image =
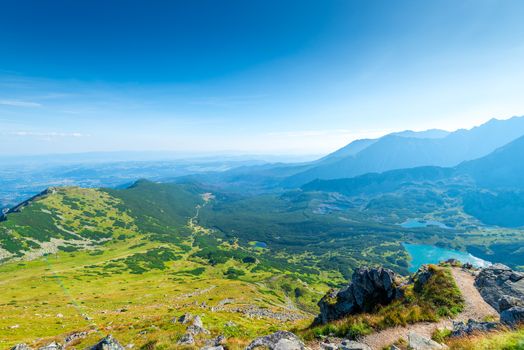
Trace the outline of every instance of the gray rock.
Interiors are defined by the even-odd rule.
[[[60,343],[54,342],[51,343],[45,346],[39,348],[38,350],[62,350],[63,348],[63,347]]]
[[[31,348],[27,345],[24,343],[20,343],[22,344],[18,344],[11,348],[11,350],[32,350],[32,348]]]
[[[381,268],[359,268],[353,273],[351,283],[347,286],[337,291],[332,289],[322,298],[318,304],[320,308],[320,313],[314,322],[317,324],[324,324],[344,317],[349,314],[353,314],[361,312],[370,312],[378,305],[384,305],[388,304],[395,299],[401,296],[401,291],[397,282],[399,278],[393,271]]]
[[[344,340],[338,347],[339,350],[372,350],[368,345],[354,341],[348,340]]]
[[[500,326],[500,324],[495,322],[478,322],[471,319],[466,323],[460,322],[453,322],[453,327],[451,335],[453,337],[460,337],[470,335],[477,332],[487,332],[497,330]]]
[[[223,346],[219,345],[220,346],[205,346],[200,349],[202,350],[224,350]]]
[[[486,268],[482,269],[476,278],[475,285],[486,302],[499,312],[502,312],[515,306],[523,306],[521,304],[524,299],[524,279],[521,273],[515,272],[505,265],[499,264],[495,264]]]
[[[111,336],[113,335],[108,335],[102,339],[95,345],[90,349],[93,350],[124,350],[124,348],[116,339]]]
[[[498,303],[499,307],[499,310],[504,311],[511,308],[515,306],[524,306],[524,300],[523,300],[509,295],[505,295],[500,298]]]
[[[181,323],[182,324],[186,324],[190,322],[193,318],[193,316],[191,314],[187,313],[178,318],[177,322]]]
[[[195,316],[192,323],[193,324],[188,327],[187,328],[187,333],[194,335],[203,334],[209,334],[208,330],[204,328],[203,323],[200,317],[199,316]]]
[[[66,345],[76,340],[85,338],[88,334],[89,333],[84,331],[82,332],[75,332],[70,334],[65,337],[64,341]]]
[[[206,342],[206,346],[209,347],[215,347],[226,344],[225,343],[226,339],[224,335],[220,335],[216,337],[208,340]]]
[[[415,350],[437,350],[446,349],[447,346],[438,343],[430,339],[413,332],[409,332],[408,337],[408,342],[410,349]]]
[[[471,263],[467,262],[469,263],[464,263],[462,267],[464,268],[462,269],[470,270],[474,268],[474,267]]]
[[[338,348],[338,346],[334,344],[328,343],[321,343],[320,345],[322,349],[327,350],[337,350]]]
[[[421,291],[429,280],[434,274],[436,270],[432,268],[428,265],[422,265],[412,277],[411,276],[410,282],[413,283],[413,287],[415,291]]]
[[[266,336],[260,337],[256,339],[247,346],[245,350],[250,350],[254,349],[258,347],[265,347],[271,350],[304,350],[306,349],[302,341],[294,334],[290,332],[284,331],[277,331],[277,332]]]
[[[501,322],[505,324],[513,327],[519,324],[524,324],[524,307],[519,306],[515,306],[505,310],[500,314]]]
[[[178,342],[179,345],[190,345],[194,344],[194,339],[192,334],[188,333],[187,333],[183,335]]]

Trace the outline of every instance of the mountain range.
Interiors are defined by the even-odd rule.
[[[470,129],[462,129],[452,132],[435,129],[420,132],[406,131],[389,134],[377,139],[362,139],[354,141],[340,149],[316,161],[293,164],[279,163],[240,167],[220,173],[193,175],[188,178],[225,187],[246,190],[269,190],[299,187],[316,179],[329,179],[348,178],[370,173],[379,173],[392,170],[425,166],[453,167],[463,162],[483,157],[524,135],[524,117],[514,117],[506,120],[493,119],[477,127]]]

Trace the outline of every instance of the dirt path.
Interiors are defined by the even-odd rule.
[[[498,314],[490,305],[485,302],[477,290],[474,285],[474,277],[471,273],[460,268],[453,268],[452,271],[453,276],[465,300],[465,306],[463,312],[458,315],[454,320],[446,319],[436,323],[430,323],[426,322],[414,324],[407,327],[398,327],[392,328],[364,337],[361,341],[367,344],[373,349],[381,349],[395,342],[400,338],[407,339],[407,334],[411,331],[430,338],[432,334],[437,328],[452,328],[452,321],[467,321],[468,319],[481,320],[488,316],[498,318]]]

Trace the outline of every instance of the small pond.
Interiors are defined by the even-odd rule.
[[[401,227],[406,228],[422,228],[432,226],[434,226],[445,229],[450,229],[452,228],[438,221],[430,220],[409,219],[399,224]]]

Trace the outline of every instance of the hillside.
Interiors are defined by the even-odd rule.
[[[320,193],[297,191],[276,194],[245,196],[210,191],[199,184],[160,184],[142,180],[127,189],[85,189],[74,187],[52,188],[14,208],[0,224],[3,263],[0,267],[0,282],[5,292],[0,295],[0,304],[5,311],[0,320],[0,347],[5,348],[21,342],[48,342],[55,337],[62,341],[64,336],[73,332],[88,332],[77,341],[78,346],[95,343],[102,334],[111,333],[121,341],[142,346],[150,342],[162,347],[182,339],[186,325],[173,321],[186,313],[200,316],[210,336],[226,335],[237,349],[255,337],[276,330],[307,326],[318,312],[317,302],[328,288],[341,286],[359,265],[383,265],[403,274],[407,273],[409,257],[402,242],[432,243],[451,246],[464,246],[464,234],[459,223],[456,230],[433,227],[411,229],[398,226],[395,222],[424,211],[443,209],[442,203],[406,206],[391,203],[393,209],[376,205],[372,196],[363,209],[361,200]],[[470,236],[469,243],[485,248],[491,241],[517,243],[515,232],[499,231],[496,237],[479,232]],[[203,341],[204,337],[196,337],[197,344]]]
[[[206,327],[214,334],[225,334],[229,337],[245,339],[266,332],[274,326],[290,326],[309,316],[308,311],[313,309],[316,296],[326,288],[325,281],[334,280],[327,274],[309,274],[305,272],[287,275],[286,266],[279,266],[279,257],[271,258],[263,249],[249,245],[241,246],[233,240],[224,240],[198,224],[198,212],[214,199],[212,195],[194,186],[162,185],[141,181],[127,190],[106,190],[71,188],[55,188],[28,202],[18,211],[7,214],[6,220],[0,223],[4,259],[16,259],[0,266],[0,282],[4,291],[0,297],[3,313],[0,323],[0,347],[5,348],[20,342],[31,342],[77,331],[85,331],[89,334],[80,344],[90,344],[102,333],[111,332],[124,342],[144,344],[153,339],[159,343],[169,343],[183,335],[184,325],[170,321],[186,313],[200,314]]]

